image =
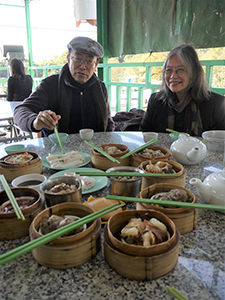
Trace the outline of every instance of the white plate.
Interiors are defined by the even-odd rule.
[[[81,192],[83,193],[81,194],[85,194],[92,193],[99,190],[103,188],[107,185],[107,177],[105,176],[87,176],[93,178],[96,180],[96,184],[91,188]],[[82,171],[80,170],[87,172],[100,172],[105,173],[101,170],[100,170],[93,168],[81,168],[75,167],[77,168],[72,168],[61,171],[56,173],[49,177],[49,179],[55,178],[58,177],[64,176],[65,173],[70,172],[72,173],[78,171]]]
[[[84,166],[90,162],[91,160],[91,156],[88,154],[83,152],[79,152],[83,157],[85,161],[83,164],[76,166],[76,168],[78,168]],[[65,170],[65,168],[53,167],[51,167],[46,158],[48,156],[44,156],[42,159],[42,164],[43,166],[48,168],[50,169],[61,170]],[[62,154],[62,152],[55,152],[57,153],[52,153],[53,155]],[[66,151],[66,153],[70,152],[72,151]],[[72,167],[69,169],[73,168],[75,167]]]

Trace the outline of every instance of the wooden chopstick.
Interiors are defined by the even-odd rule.
[[[169,201],[150,199],[139,198],[129,197],[117,196],[113,195],[109,195],[105,198],[107,199],[120,200],[124,202],[137,202],[151,204],[166,205],[170,206],[183,207],[199,209],[217,210],[221,210],[225,211],[225,206],[215,205],[207,204],[195,203],[185,202],[173,201]]]
[[[64,155],[65,153],[61,140],[59,136],[58,130],[56,125],[55,124],[54,131],[56,135],[60,146],[63,153]]]
[[[126,154],[121,157],[121,159],[123,159],[130,156],[131,155],[144,149],[150,145],[151,145],[158,141],[159,140],[154,139],[152,140],[151,140],[144,144],[138,147]]]
[[[120,164],[120,162],[101,149],[100,148],[96,146],[92,143],[90,141],[86,141],[86,139],[84,142],[100,153],[106,157],[110,160],[119,164]]]
[[[31,251],[36,248],[49,242],[77,228],[98,218],[104,215],[105,214],[124,206],[124,204],[120,204],[119,202],[108,207],[84,217],[70,224],[64,226],[38,238],[25,244],[6,253],[1,255],[0,258],[0,264],[3,265]]]
[[[12,204],[12,206],[18,219],[22,219],[24,222],[25,218],[12,192],[4,176],[5,175],[0,175],[0,179],[7,195],[11,204]]]
[[[176,177],[180,176],[176,174],[168,174],[152,173],[148,173],[130,172],[94,172],[96,171],[91,172],[79,170],[76,170],[76,174],[78,174],[81,176],[97,176],[116,177]]]

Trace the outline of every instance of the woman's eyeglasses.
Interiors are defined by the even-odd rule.
[[[74,62],[75,63],[78,65],[80,65],[84,62],[86,67],[89,68],[94,67],[96,64],[96,62],[91,60],[86,60],[79,58],[75,56],[70,56],[70,57]]]
[[[181,68],[179,68],[175,70],[169,68],[165,70],[165,74],[167,75],[171,75],[175,72],[177,75],[181,75],[185,73],[187,71],[185,69]]]

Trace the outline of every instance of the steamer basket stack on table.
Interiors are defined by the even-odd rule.
[[[35,260],[38,264],[36,268],[46,268],[51,275],[51,269],[67,269],[68,274],[77,273],[81,277],[81,272],[90,269],[104,274],[105,279],[110,268],[116,272],[109,274],[126,285],[132,279],[136,287],[134,291],[140,287],[136,282],[145,281],[147,286],[149,281],[162,283],[164,291],[160,293],[167,295],[165,281],[174,284],[173,276],[179,281],[177,273],[181,267],[180,254],[184,255],[184,248],[191,245],[191,240],[198,232],[202,232],[203,215],[218,213],[223,210],[223,203],[215,200],[204,205],[202,199],[209,190],[208,186],[195,189],[197,178],[188,183],[194,174],[199,175],[198,168],[202,169],[208,154],[207,147],[200,139],[179,135],[179,139],[171,143],[168,133],[161,138],[144,143],[142,133],[135,133],[140,140],[131,144],[133,133],[127,133],[128,139],[123,139],[126,133],[95,133],[91,142],[86,140],[80,141],[79,135],[68,135],[64,143],[66,151],[59,142],[62,151],[58,153],[51,153],[51,142],[48,138],[40,139],[44,147],[27,146],[26,153],[13,153],[2,157],[0,163],[7,181],[17,188],[11,189],[16,198],[26,191],[35,198],[29,209],[22,209],[26,220],[26,230],[22,230],[22,226],[25,222],[17,218],[15,212],[0,212],[0,218],[5,230],[0,231],[0,241],[21,239],[22,243],[13,250],[4,248],[0,256],[0,262],[3,268],[9,264],[20,264],[22,259]],[[212,195],[219,192],[219,198],[224,197],[222,186],[225,174],[221,173],[201,185],[211,184]],[[24,162],[19,166],[12,162],[16,155],[31,155],[30,160]],[[0,191],[0,206],[6,207],[7,196],[5,191]],[[32,159],[40,162],[35,169],[26,169],[33,164]],[[30,187],[23,187],[28,179],[22,177],[30,175]],[[43,177],[41,183],[35,182],[35,174]],[[101,271],[94,263],[101,260]],[[212,185],[215,178],[220,187]],[[63,278],[63,273],[56,273]],[[98,279],[103,289],[102,281]],[[20,171],[15,173],[14,168]],[[184,290],[188,291],[186,284]],[[10,172],[4,172],[10,168]]]

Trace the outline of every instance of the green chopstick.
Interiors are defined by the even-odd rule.
[[[98,176],[115,177],[153,177],[177,177],[180,175],[174,174],[167,174],[151,173],[147,173],[129,172],[91,172],[79,170],[76,170],[76,174],[78,174],[81,176]]]
[[[86,139],[84,142],[100,153],[106,157],[110,160],[119,164],[120,164],[120,162],[101,149],[100,148],[96,146],[92,143],[90,141],[86,141]]]
[[[9,186],[4,176],[5,175],[0,175],[0,181],[2,182],[3,188],[4,188],[7,195],[11,204],[18,219],[22,219],[24,222],[25,218],[12,192],[12,191]]]
[[[183,133],[169,129],[166,129],[166,131],[177,134],[182,134],[186,136],[190,136],[188,134],[184,133]]]
[[[142,150],[158,141],[159,140],[154,139],[152,140],[151,140],[144,144],[138,147],[126,154],[121,157],[121,159],[123,159],[130,156],[131,155]]]
[[[8,252],[0,256],[0,264],[3,265],[31,251],[36,248],[45,244],[77,228],[98,218],[105,214],[124,206],[124,204],[123,204],[116,203],[112,205],[97,212],[93,213],[78,220],[73,222],[73,223],[66,225],[54,231],[40,237],[23,245]]]
[[[58,130],[56,125],[55,124],[54,131],[56,135],[60,146],[62,150],[63,154],[65,154],[65,153],[61,140],[59,136]]]
[[[198,209],[218,210],[222,210],[225,211],[225,206],[215,205],[207,204],[195,203],[185,202],[173,201],[169,201],[150,199],[139,198],[129,197],[117,196],[113,195],[109,195],[105,198],[107,199],[120,200],[124,202],[137,202],[151,204],[166,205],[170,206],[183,207]]]
[[[171,295],[172,295],[179,300],[188,300],[188,298],[187,298],[176,289],[174,287],[170,288],[169,286],[166,286],[167,291],[171,293]]]

